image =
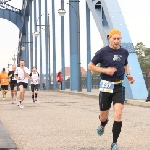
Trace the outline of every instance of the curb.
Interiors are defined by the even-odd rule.
[[[0,150],[10,150],[8,149],[13,150],[17,150],[17,147],[13,140],[11,138],[7,130],[6,130],[0,120]]]

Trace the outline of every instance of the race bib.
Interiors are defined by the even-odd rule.
[[[25,77],[20,77],[19,81],[20,79],[20,81],[24,81]]]
[[[110,82],[105,80],[102,80],[100,83],[99,91],[100,90],[102,92],[114,93],[113,92],[114,86],[114,82]]]
[[[18,80],[14,77],[12,77],[12,80]]]
[[[38,80],[32,80],[33,85],[34,84],[37,84],[38,82]]]
[[[6,82],[6,79],[1,79],[1,82]]]

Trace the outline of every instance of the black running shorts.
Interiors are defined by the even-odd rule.
[[[13,91],[15,86],[16,88],[18,86],[17,82],[16,84],[10,84],[10,88],[12,92]]]
[[[99,102],[100,110],[103,111],[109,110],[111,108],[111,104],[113,101],[113,105],[117,103],[123,104],[124,106],[125,96],[125,87],[124,87],[121,85],[114,85],[114,88],[113,93],[104,92],[100,92],[99,97]]]
[[[27,89],[28,85],[28,83],[23,82],[19,82],[19,86],[22,85],[23,85],[23,88]]]
[[[8,85],[1,85],[1,89],[4,90],[8,90]]]
[[[31,84],[31,90],[33,93],[36,89],[37,92],[39,88],[39,85],[37,84]]]

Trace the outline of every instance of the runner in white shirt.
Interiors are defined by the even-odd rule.
[[[37,101],[38,90],[39,88],[39,83],[40,77],[38,71],[37,73],[37,69],[38,68],[34,67],[33,66],[32,71],[29,76],[30,76],[31,83],[31,87],[32,95],[33,102]]]
[[[24,97],[25,91],[28,86],[28,80],[30,77],[29,78],[29,73],[30,73],[28,68],[26,67],[25,66],[24,60],[20,60],[20,67],[17,67],[17,68],[14,74],[15,74],[15,77],[18,81],[19,86],[20,90],[20,98],[18,106],[20,106],[20,108],[24,108],[24,105],[23,107],[22,103],[24,99]]]

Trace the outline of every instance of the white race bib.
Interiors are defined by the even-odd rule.
[[[19,79],[22,83],[24,81],[25,77],[20,77],[20,79]]]
[[[105,80],[102,80],[100,83],[99,91],[100,90],[102,92],[114,93],[113,92],[114,86],[114,82],[110,82]]]
[[[31,83],[36,84],[38,84],[38,80],[36,79],[32,79]]]
[[[12,77],[12,80],[18,80],[14,77]]]

